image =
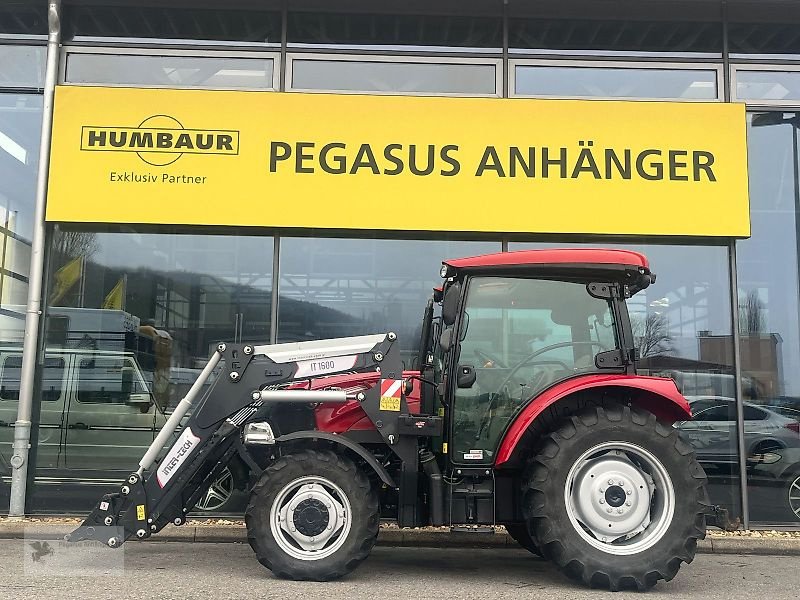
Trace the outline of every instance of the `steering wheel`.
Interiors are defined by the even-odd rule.
[[[551,350],[567,347],[571,347],[588,346],[592,347],[596,346],[605,351],[609,349],[602,344],[592,341],[581,341],[579,342],[563,342],[546,346],[530,354],[512,368],[510,372],[498,387],[491,400],[488,404],[483,414],[475,439],[479,439],[488,421],[488,416],[495,406],[497,401],[501,394],[499,390],[502,390],[508,385],[519,370],[539,356]],[[562,361],[557,359],[548,359],[545,363],[558,365],[564,370],[570,370],[570,367]],[[476,350],[476,354],[480,351]]]
[[[599,342],[589,341],[582,341],[576,342],[562,342],[544,347],[532,353],[526,357],[520,362],[512,368],[508,375],[498,387],[498,391],[504,389],[511,381],[519,370],[523,367],[529,364],[537,357],[551,350],[568,347],[590,346],[591,347],[596,346],[604,350],[608,350],[608,348]],[[562,361],[551,359],[546,362],[558,363],[565,370],[570,370],[570,367]]]
[[[506,368],[505,364],[488,353],[482,350],[478,349],[474,349],[474,352],[478,359],[484,362],[485,365],[492,362],[493,367]]]

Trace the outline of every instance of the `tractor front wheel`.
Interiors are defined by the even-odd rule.
[[[565,421],[561,427],[546,438],[538,454],[530,463],[523,479],[523,513],[536,546],[568,576],[591,586],[617,590],[625,588],[648,589],[661,579],[672,580],[683,562],[690,563],[694,558],[697,540],[705,537],[705,513],[707,509],[706,477],[690,446],[679,438],[677,430],[658,421],[653,414],[626,406],[613,405],[587,409]]]
[[[307,450],[279,458],[264,471],[254,488],[245,516],[249,542],[260,562],[278,577],[296,580],[326,581],[339,578],[350,572],[368,556],[375,542],[379,526],[379,504],[377,496],[365,474],[349,459],[328,451]]]

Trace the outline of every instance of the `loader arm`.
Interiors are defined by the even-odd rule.
[[[400,435],[399,416],[409,413],[403,390],[402,368],[396,334],[382,334],[287,344],[265,345],[220,343],[197,379],[160,431],[140,461],[117,492],[104,495],[83,523],[66,538],[74,542],[93,538],[115,548],[132,537],[146,538],[170,523],[181,525],[201,494],[237,452],[246,452],[242,444],[242,428],[249,422],[259,420],[275,403],[339,403],[358,401],[388,446],[400,458],[409,477],[416,476],[417,447],[415,438]],[[318,377],[348,372],[376,372],[381,372],[381,383],[363,391],[350,394],[338,389],[320,390],[303,389],[298,383]],[[381,388],[400,389],[395,395],[381,398]],[[180,431],[179,435],[161,459],[157,460],[166,445]],[[203,390],[215,370],[220,371],[213,383]]]

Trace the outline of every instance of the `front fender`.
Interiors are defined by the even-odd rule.
[[[545,409],[557,402],[575,393],[595,389],[617,390],[626,394],[633,403],[651,412],[664,421],[671,422],[691,419],[691,409],[672,379],[631,375],[603,374],[593,374],[576,377],[560,383],[546,390],[533,400],[517,415],[508,429],[499,448],[495,465],[499,466],[509,461],[527,429]]]

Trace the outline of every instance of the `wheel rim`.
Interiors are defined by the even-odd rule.
[[[628,442],[607,442],[590,448],[575,461],[567,476],[565,488],[565,505],[571,522],[580,536],[592,546],[610,554],[629,555],[641,552],[657,543],[664,535],[672,522],[675,506],[675,493],[671,479],[665,467],[653,454],[641,447]]]
[[[214,480],[206,491],[202,498],[198,500],[195,506],[198,510],[205,511],[211,511],[218,510],[227,503],[234,491],[234,482],[233,475],[229,468],[225,467],[218,477]]]
[[[272,535],[281,549],[294,558],[301,560],[318,560],[334,554],[345,542],[351,527],[351,510],[349,500],[340,487],[327,479],[316,476],[298,478],[286,485],[277,495],[270,512],[270,526]]]
[[[789,505],[790,509],[794,514],[796,518],[800,519],[800,474],[789,484],[788,497]]]

